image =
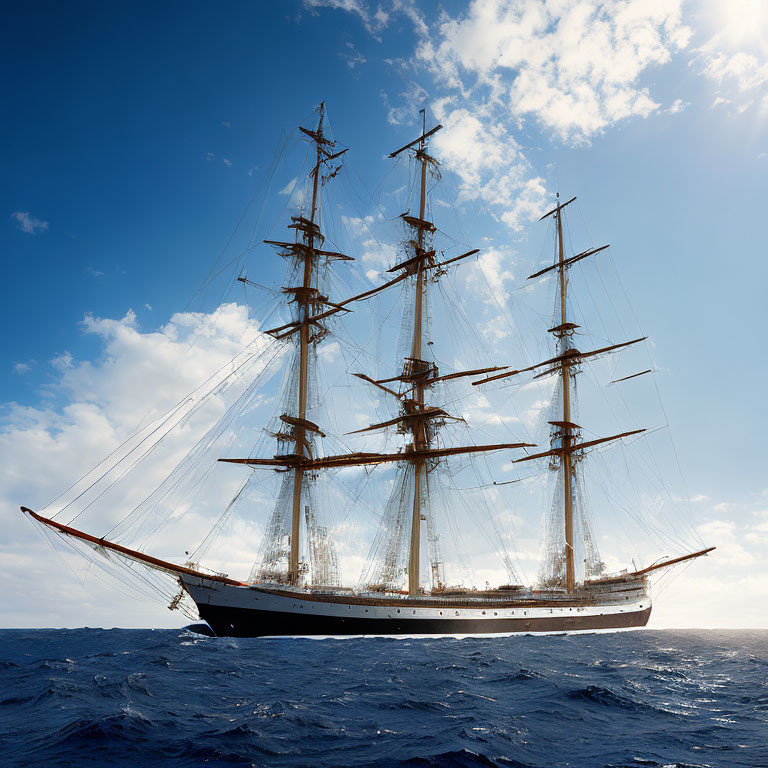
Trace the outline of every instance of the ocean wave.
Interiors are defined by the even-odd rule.
[[[539,679],[545,677],[542,673],[522,668],[514,672],[504,673],[490,678],[490,682],[497,683],[514,682],[518,682]]]
[[[686,767],[761,768],[768,766],[768,683],[765,675],[768,633],[651,632],[574,636],[393,641],[389,639],[310,640],[193,638],[179,631],[11,630],[0,633],[1,766],[112,766],[136,768],[215,768],[238,765],[272,768],[592,768]]]
[[[637,701],[625,695],[618,694],[605,687],[594,685],[590,685],[582,689],[571,690],[566,694],[569,699],[596,704],[606,707],[625,709],[636,712],[651,709],[649,705]]]
[[[431,755],[425,757],[419,756],[410,757],[396,762],[382,761],[372,763],[360,768],[536,768],[536,766],[512,759],[501,757],[493,759],[481,753],[477,753],[467,749],[462,749]]]

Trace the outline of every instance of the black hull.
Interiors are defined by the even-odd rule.
[[[345,618],[216,606],[203,604],[198,606],[200,614],[218,636],[247,637],[276,636],[348,636],[371,635],[447,635],[582,631],[586,630],[635,628],[645,626],[650,618],[651,605],[642,610],[591,616],[485,619],[407,619]]]

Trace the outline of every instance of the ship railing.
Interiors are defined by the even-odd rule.
[[[405,605],[422,607],[449,608],[492,608],[513,606],[522,608],[533,607],[550,607],[560,604],[568,606],[580,605],[593,605],[596,601],[595,595],[586,594],[560,594],[549,597],[517,596],[513,595],[490,598],[486,597],[434,597],[427,595],[411,598],[407,596],[393,595],[388,595],[380,593],[362,593],[356,593],[355,597],[384,605],[391,605],[401,602]]]

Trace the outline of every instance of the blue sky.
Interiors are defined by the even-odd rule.
[[[436,147],[470,241],[506,258],[514,279],[500,278],[496,263],[483,266],[512,302],[529,265],[539,263],[547,230],[534,222],[560,186],[563,196],[579,195],[580,214],[596,244],[608,243],[642,330],[651,336],[658,380],[689,495],[695,525],[724,552],[717,576],[755,601],[768,597],[757,576],[768,540],[764,381],[768,373],[762,333],[766,268],[763,199],[768,169],[768,14],[758,0],[720,6],[713,2],[585,2],[564,18],[555,3],[515,2],[432,3],[294,0],[280,3],[26,3],[8,11],[1,35],[4,77],[0,246],[4,269],[0,317],[5,328],[0,398],[6,456],[18,453],[19,440],[53,440],[77,423],[77,404],[98,401],[106,360],[119,365],[107,325],[134,313],[137,338],[163,327],[177,311],[214,312],[220,300],[241,300],[242,294],[195,294],[253,196],[259,199],[276,147],[325,98],[335,135],[351,148],[347,169],[355,189],[377,190],[391,167],[383,156],[415,135],[418,109],[424,104],[447,127]],[[9,468],[2,499],[9,520],[20,503],[44,503],[57,494],[67,472],[25,493],[36,470],[32,457]],[[246,265],[263,282],[278,284],[283,274],[279,260],[262,258]],[[728,621],[745,625],[765,624],[744,601]],[[683,605],[696,585],[688,570],[677,586],[676,605]],[[16,555],[36,541],[14,523]],[[362,195],[355,204],[357,217],[375,213]],[[106,416],[126,403],[102,403]],[[265,221],[279,210],[269,198]],[[24,622],[22,608],[8,622]]]

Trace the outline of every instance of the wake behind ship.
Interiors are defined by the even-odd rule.
[[[595,360],[646,341],[643,336],[582,351],[575,346],[579,332],[569,297],[569,272],[574,265],[601,253],[608,245],[567,255],[564,211],[576,198],[560,203],[541,217],[554,222],[555,244],[552,263],[529,276],[536,284],[554,281],[555,303],[549,355],[535,364],[470,366],[441,372],[433,347],[433,330],[444,318],[433,316],[431,298],[443,278],[471,260],[478,248],[447,257],[435,244],[441,232],[431,216],[430,191],[440,178],[439,163],[429,150],[429,141],[443,126],[427,129],[426,116],[419,136],[389,156],[411,158],[415,209],[399,216],[405,235],[397,260],[387,269],[383,283],[345,299],[329,298],[335,267],[354,259],[335,249],[323,227],[324,189],[339,174],[346,151],[326,131],[325,107],[321,104],[314,128],[299,128],[313,156],[299,210],[292,214],[285,240],[264,240],[288,262],[286,282],[279,292],[291,319],[262,333],[259,354],[246,350],[233,360],[228,373],[210,383],[151,429],[133,436],[94,483],[78,491],[83,500],[107,476],[113,485],[146,456],[176,427],[186,424],[202,399],[219,396],[230,375],[245,378],[245,371],[272,350],[285,361],[279,408],[266,431],[277,446],[272,455],[217,456],[215,464],[248,474],[201,544],[182,566],[148,554],[138,546],[127,546],[109,535],[97,536],[56,519],[72,502],[45,516],[21,507],[40,527],[117,570],[118,578],[142,580],[165,595],[172,584],[170,608],[182,608],[189,597],[216,635],[450,635],[614,629],[646,626],[651,612],[649,578],[658,571],[709,553],[711,546],[609,574],[597,548],[583,467],[590,453],[599,446],[642,438],[645,429],[630,429],[607,436],[582,436],[583,429],[576,421],[577,376]],[[457,502],[449,481],[452,464],[503,453],[515,464],[534,467],[554,478],[550,508],[543,513],[545,537],[540,575],[536,586],[524,586],[497,525],[491,541],[508,581],[495,587],[449,583],[442,546],[448,540],[458,551],[458,562],[467,556],[452,507]],[[322,418],[324,393],[317,382],[322,343],[333,336],[332,324],[397,286],[403,297],[399,367],[383,375],[347,368],[346,372],[367,385],[388,417],[348,435],[389,434],[402,442],[397,450],[329,452],[326,445],[340,444]],[[450,407],[460,402],[450,389],[470,383],[470,393],[530,380],[555,382],[550,399],[546,450],[524,441],[496,443],[449,440],[451,428],[472,422]],[[324,484],[342,481],[346,468],[372,475],[378,467],[394,469],[388,495],[377,498],[379,528],[357,585],[343,586],[333,529],[322,523]],[[278,478],[255,567],[242,582],[200,564],[236,504],[260,492],[266,472]],[[207,480],[193,460],[216,439],[231,433],[230,445],[244,432],[234,428],[234,416],[255,406],[268,365],[261,367],[244,393],[146,499],[108,529],[156,534],[149,522],[178,486],[195,490]],[[344,521],[361,511],[360,495],[345,505]],[[612,385],[654,373],[650,368],[610,381]],[[190,507],[184,500],[167,515],[176,518]],[[240,275],[242,286],[262,287]]]

